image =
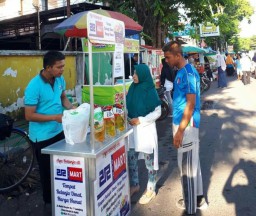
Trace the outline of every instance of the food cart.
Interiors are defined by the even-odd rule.
[[[199,60],[194,62],[194,66],[195,66],[199,73],[203,73],[205,69],[204,68],[204,64],[205,64],[204,59],[204,55],[206,52],[204,49],[196,46],[187,45],[183,45],[182,48],[183,53],[190,54],[188,55],[193,55],[194,59],[198,59]]]
[[[125,38],[124,43],[124,49],[122,53],[116,54],[115,45],[111,44],[106,45],[102,44],[93,44],[92,48],[92,52],[95,56],[94,61],[97,64],[94,64],[96,67],[93,79],[94,97],[94,103],[101,106],[112,105],[116,103],[123,103],[123,77],[119,73],[116,73],[116,69],[115,65],[123,65],[124,62],[123,57],[123,53],[128,54],[135,53],[139,53],[139,41],[134,39]],[[82,87],[82,102],[88,102],[90,95],[89,82],[86,82]],[[83,51],[84,53],[88,53],[88,39],[82,39]],[[132,82],[130,78],[125,80],[125,86],[126,92]],[[85,80],[88,80],[88,74],[86,69]],[[111,66],[111,69],[106,67]],[[105,57],[105,63],[104,59]]]
[[[85,31],[79,32],[77,28],[72,30],[78,31],[77,36],[82,37],[87,37],[88,41],[89,73],[89,86],[90,118],[90,132],[85,142],[71,145],[62,140],[42,150],[42,153],[50,155],[51,171],[52,201],[52,215],[72,215],[76,216],[81,215],[86,215],[90,216],[99,215],[120,215],[124,216],[129,214],[131,209],[129,187],[127,160],[127,147],[128,135],[133,131],[130,129],[125,129],[116,135],[101,142],[95,141],[94,100],[94,93],[95,87],[93,83],[92,48],[92,43],[114,44],[115,48],[114,55],[116,59],[114,63],[114,78],[123,74],[123,67],[124,31],[125,33],[124,23],[118,20],[111,18],[89,11],[86,15],[86,20],[82,20],[87,27]],[[62,27],[69,19],[74,20],[78,19],[75,14],[74,16],[64,21]],[[122,93],[125,95],[125,82],[123,77]],[[123,97],[124,104],[125,109],[125,97]]]
[[[162,67],[162,62],[160,61],[164,58],[164,54],[162,50],[160,49],[154,48],[151,46],[145,45],[141,45],[141,49],[140,50],[142,54],[142,61],[146,63],[149,67],[151,72],[151,74],[155,82],[155,84],[157,88],[161,85],[160,80],[161,71]]]

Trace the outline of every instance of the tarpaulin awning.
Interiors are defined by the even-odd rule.
[[[76,14],[68,18],[54,28],[54,31],[60,34],[64,35],[68,37],[86,37],[87,35],[87,15],[88,11],[84,11]],[[97,10],[91,10],[91,12],[99,14],[108,17],[118,20],[123,21],[125,25],[125,36],[128,36],[140,33],[142,30],[142,26],[129,17],[121,13],[113,11],[109,11],[100,9],[95,9]]]
[[[207,52],[203,49],[199,47],[193,46],[182,46],[182,52],[185,53],[205,53]]]

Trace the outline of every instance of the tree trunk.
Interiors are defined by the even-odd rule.
[[[144,37],[144,39],[146,44],[155,47],[159,46],[158,45],[158,34],[161,33],[161,28],[159,29],[159,25],[161,26],[160,21],[158,22],[156,17],[153,16],[154,11],[152,10],[145,10],[146,8],[150,8],[146,5],[147,3],[147,1],[138,1],[134,0],[134,2],[136,13],[138,17],[138,23],[143,26],[143,32],[148,36]]]
[[[157,19],[157,24],[156,35],[155,35],[157,40],[156,43],[155,47],[157,48],[161,48],[162,46],[163,39],[162,36],[163,34],[161,24],[162,26],[160,19]]]

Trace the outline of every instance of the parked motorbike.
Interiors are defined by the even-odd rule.
[[[211,85],[211,81],[208,77],[206,73],[207,72],[202,72],[204,73],[200,73],[200,93],[202,94],[204,92],[209,90]]]
[[[168,116],[169,112],[169,108],[167,99],[165,95],[165,92],[166,88],[162,86],[161,87],[156,89],[159,97],[162,103],[161,106],[161,116],[156,120],[160,121],[164,119]]]

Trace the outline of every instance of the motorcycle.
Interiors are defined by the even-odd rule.
[[[161,106],[161,116],[156,120],[159,121],[160,121],[166,118],[168,115],[170,111],[169,110],[168,102],[166,96],[165,97],[165,92],[166,88],[162,86],[160,88],[156,89],[159,97],[162,103]]]
[[[204,73],[200,73],[200,93],[202,94],[204,92],[209,90],[211,85],[211,81],[208,77],[206,73],[207,72],[202,72]]]

